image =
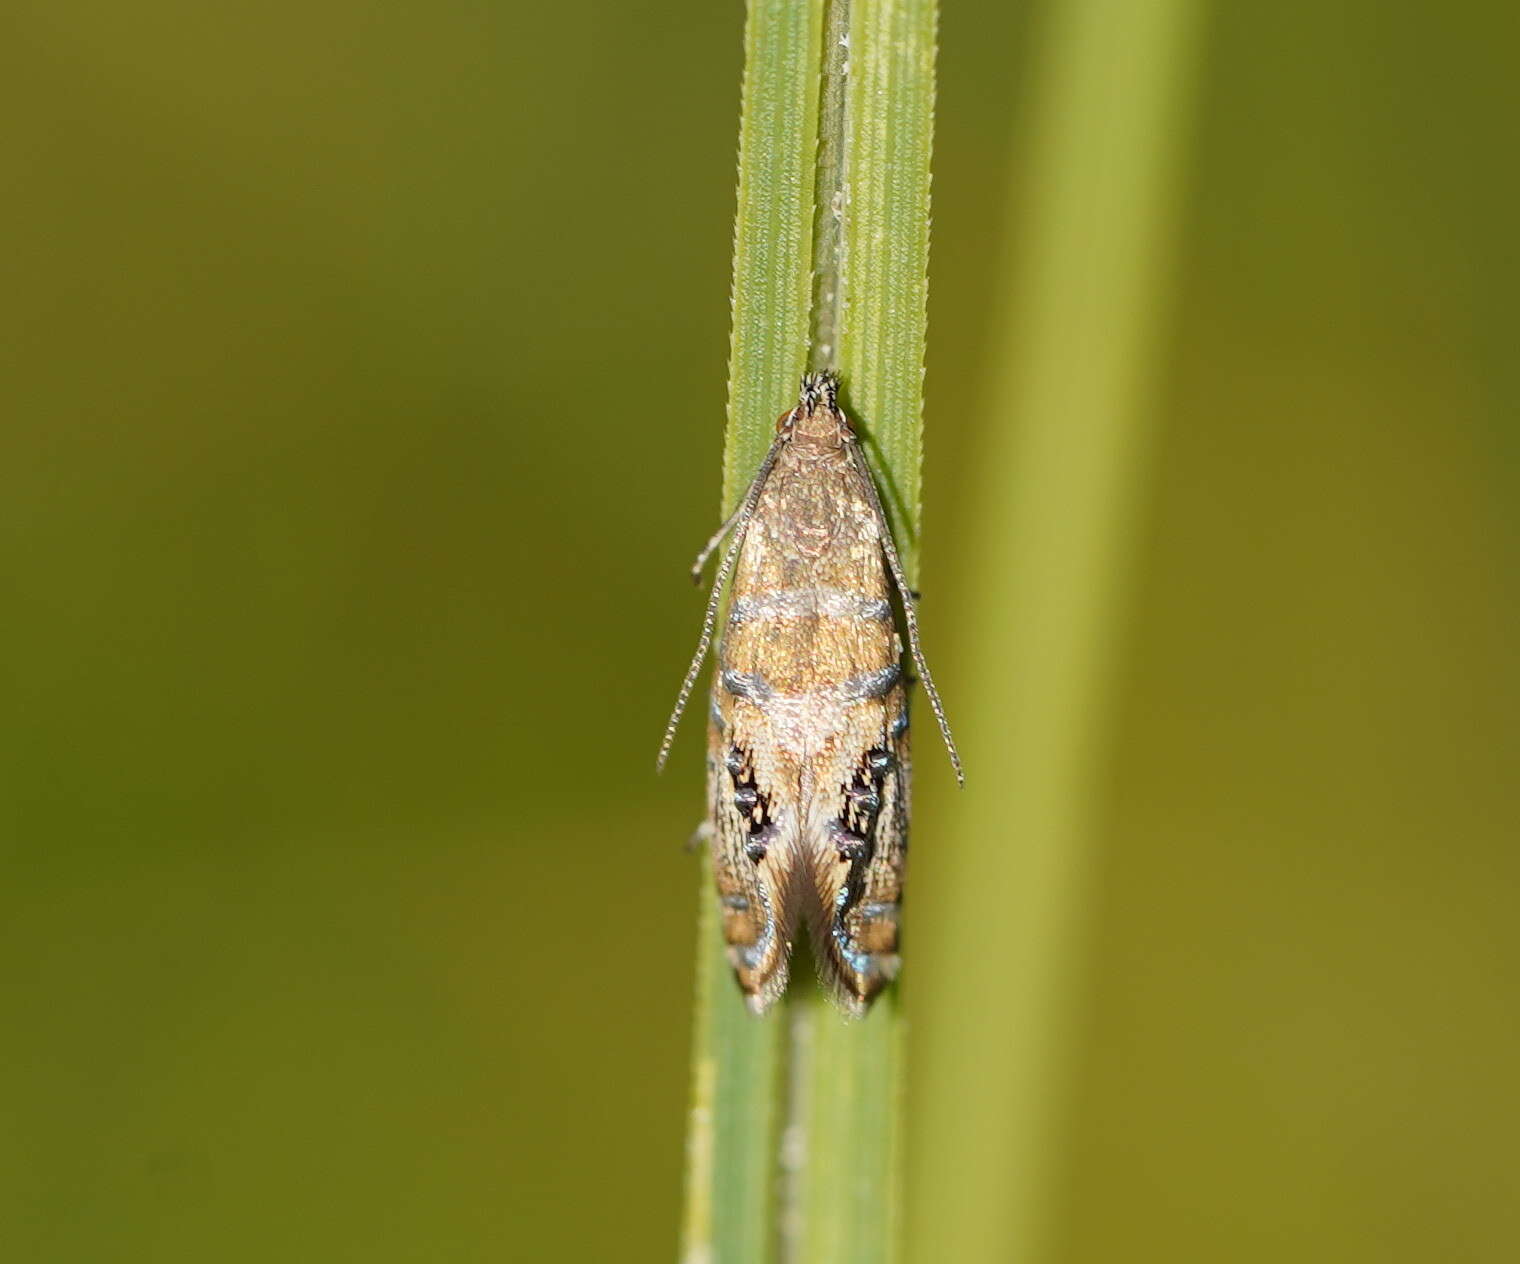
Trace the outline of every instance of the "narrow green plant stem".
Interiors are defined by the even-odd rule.
[[[745,39],[745,64],[740,133],[732,306],[729,403],[724,465],[723,514],[736,503],[772,440],[775,419],[793,399],[808,355],[812,290],[812,239],[817,140],[818,85],[824,0],[750,0]],[[687,1264],[719,1264],[776,1259],[778,1155],[786,1090],[784,1077],[786,1024],[777,1015],[758,1020],[744,1008],[723,950],[711,879],[703,873],[700,898],[698,976],[682,1259]]]
[[[917,575],[930,209],[930,163],[933,129],[937,0],[850,0],[847,151],[843,256],[844,298],[840,313],[837,364],[845,380],[849,407],[864,429],[884,499],[910,579]]]
[[[792,403],[803,367],[839,369],[845,408],[855,420],[880,484],[910,576],[916,568],[935,24],[934,0],[750,0],[735,250],[729,425],[725,462],[724,507],[733,506],[772,438],[775,418]],[[890,988],[863,1021],[847,1022],[826,1003],[799,944],[792,987],[773,1015],[757,1020],[744,1010],[722,951],[710,883],[704,880],[684,1252],[685,1261],[781,1261],[788,1264],[879,1264],[899,1258],[903,1027],[899,997]]]
[[[1145,479],[1152,363],[1167,322],[1168,258],[1199,0],[1073,0],[1055,8],[1032,105],[1032,135],[1015,182],[1016,250],[1008,271],[1006,320],[991,342],[998,360],[967,522],[977,555],[975,616],[960,622],[953,658],[969,689],[958,719],[965,748],[990,753],[995,793],[965,796],[951,807],[950,825],[958,845],[941,859],[942,880],[954,894],[935,936],[936,988],[919,1009],[924,1028],[914,1054],[919,1101],[909,1223],[915,1260],[1042,1261],[1057,1255],[1051,1207],[1060,1205],[1061,1117],[1069,1086],[1096,820],[1112,694],[1108,683],[1123,627],[1134,512]],[[966,1038],[967,1015],[975,1015],[975,1038]]]

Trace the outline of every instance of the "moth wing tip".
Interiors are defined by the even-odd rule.
[[[738,980],[745,1007],[754,1017],[763,1017],[771,1010],[786,990],[786,976],[783,972],[778,979],[774,976],[762,981],[752,988],[746,987],[743,981]]]

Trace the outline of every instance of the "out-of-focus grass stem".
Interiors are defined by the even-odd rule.
[[[995,367],[961,548],[977,556],[977,604],[961,618],[951,653],[963,688],[953,700],[971,788],[952,807],[943,865],[954,903],[933,937],[934,992],[916,999],[916,1148],[909,1167],[911,1259],[1028,1262],[1049,1258],[1049,1210],[1059,1192],[1059,1127],[1081,965],[1094,788],[1101,768],[1109,676],[1126,603],[1127,541],[1146,469],[1149,368],[1167,312],[1167,258],[1199,0],[1077,0],[1051,9],[1023,165],[1014,175],[1014,230],[1002,326],[990,340]]]

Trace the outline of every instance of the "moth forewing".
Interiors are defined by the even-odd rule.
[[[734,533],[715,586],[701,645],[671,723],[672,730],[711,634],[724,579],[733,574],[709,705],[709,841],[729,957],[752,1010],[763,1011],[784,991],[792,942],[805,926],[825,985],[841,1008],[858,1015],[897,972],[898,920],[906,856],[910,765],[903,646],[894,625],[890,582],[899,582],[914,661],[922,664],[910,602],[886,518],[829,373],[805,376],[798,405],[778,420],[778,437],[732,521]]]

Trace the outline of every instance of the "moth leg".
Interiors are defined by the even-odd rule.
[[[713,826],[710,820],[704,820],[695,828],[683,847],[683,851],[687,854],[693,854],[700,849],[709,845],[714,833]]]
[[[691,571],[693,585],[699,583],[702,571],[708,559],[737,523],[744,509],[744,503],[742,499],[739,505],[702,548],[692,566]]]
[[[943,705],[921,647],[916,614],[917,593],[908,584],[891,529],[863,452],[858,443],[852,443],[850,447],[857,473],[878,520],[881,545],[895,584],[901,596],[911,655],[929,699],[959,784],[964,785],[963,769]]]

